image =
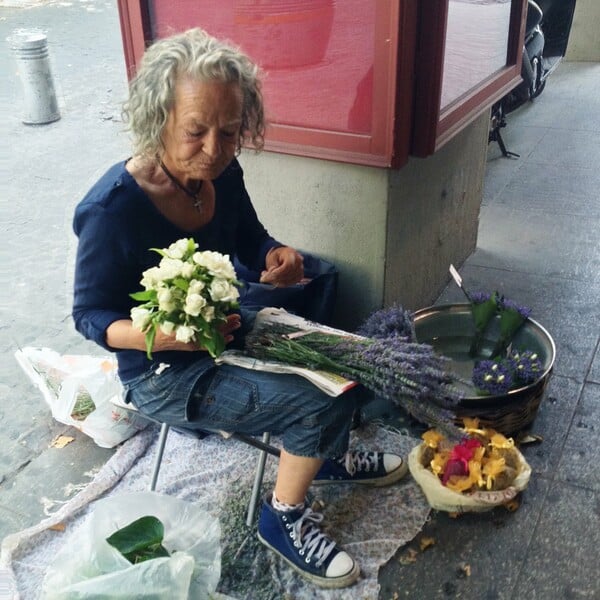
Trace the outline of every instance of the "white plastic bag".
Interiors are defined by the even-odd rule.
[[[48,348],[25,347],[15,353],[16,360],[31,380],[40,390],[54,417],[57,421],[74,427],[93,438],[98,446],[111,448],[124,441],[148,425],[148,420],[112,403],[111,398],[121,398],[123,391],[122,386],[118,378],[116,361],[112,356],[98,357],[83,355],[61,355]],[[93,403],[93,410],[83,418],[75,418],[77,407],[84,403],[90,407],[90,399]]]
[[[203,600],[211,597],[220,579],[221,563],[220,522],[198,505],[154,492],[136,492],[111,496],[97,502],[93,512],[56,555],[47,570],[42,586],[41,600],[66,600],[120,598],[126,599]],[[149,560],[133,565],[105,540],[117,530],[146,515],[153,515],[164,524],[164,546],[172,555],[168,557]]]
[[[480,512],[487,511],[506,503],[515,498],[518,493],[526,488],[531,474],[531,469],[521,453],[517,449],[518,464],[517,475],[511,486],[499,491],[479,491],[471,493],[460,493],[452,490],[443,485],[438,477],[429,469],[422,465],[421,456],[426,448],[426,444],[419,444],[409,453],[408,460],[410,472],[423,491],[431,507],[437,510],[452,512]]]

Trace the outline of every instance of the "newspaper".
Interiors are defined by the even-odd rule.
[[[221,354],[216,360],[216,364],[229,364],[248,369],[280,373],[294,374],[304,377],[328,395],[333,396],[338,396],[359,384],[328,371],[312,370],[276,361],[266,361],[257,359],[235,350],[229,350]],[[289,313],[283,309],[267,307],[257,313],[254,330],[258,329],[266,324],[277,323],[289,325],[301,329],[303,333],[316,332],[321,332],[339,335],[345,337],[357,338],[361,337],[342,330],[332,328]]]

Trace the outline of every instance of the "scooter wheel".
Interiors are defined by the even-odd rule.
[[[542,80],[542,64],[541,57],[535,56],[531,62],[531,66],[533,74],[532,81],[529,87],[529,96],[530,100],[532,100],[540,95],[544,89],[546,82],[545,80]]]
[[[531,99],[533,99],[539,96],[543,91],[546,85],[546,80],[544,80],[540,82],[540,83],[536,88],[534,92],[531,95]]]

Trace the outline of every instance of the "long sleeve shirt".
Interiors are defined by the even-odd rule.
[[[111,349],[106,342],[106,330],[113,321],[130,318],[130,310],[136,303],[129,295],[142,289],[140,282],[143,271],[158,264],[160,256],[150,248],[165,248],[179,239],[192,237],[199,244],[199,250],[213,250],[234,257],[250,269],[259,271],[264,269],[267,251],[282,244],[271,237],[258,219],[245,188],[241,166],[235,159],[213,183],[215,190],[215,213],[211,221],[201,228],[192,232],[181,230],[162,215],[126,169],[124,161],[113,165],[90,190],[76,208],[73,224],[74,230],[79,239],[76,259],[73,314],[76,329],[84,336],[110,351],[116,351],[120,378],[125,383],[159,363],[183,363],[198,360],[203,353],[170,351],[153,353],[151,362],[143,351]]]

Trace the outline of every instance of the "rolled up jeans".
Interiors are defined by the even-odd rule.
[[[151,370],[126,384],[126,399],[142,413],[154,419],[180,428],[202,431],[223,431],[260,435],[265,431],[282,436],[283,446],[288,453],[299,456],[322,458],[338,457],[346,452],[354,413],[361,400],[361,389],[359,385],[338,397],[331,397],[300,376],[249,370],[229,365],[216,366],[210,361],[203,360],[187,365],[175,365]]]

